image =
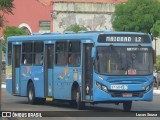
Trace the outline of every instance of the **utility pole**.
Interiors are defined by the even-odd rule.
[[[0,88],[1,86],[2,76],[2,39],[0,37]],[[1,92],[1,88],[0,89],[0,103],[1,101],[1,94],[2,96]],[[0,108],[1,110],[1,106]]]
[[[155,57],[156,55],[156,44],[157,38],[155,36]]]
[[[156,48],[157,44],[156,46],[157,37],[155,37],[155,65],[156,63],[156,52],[157,54]]]

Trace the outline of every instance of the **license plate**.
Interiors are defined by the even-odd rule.
[[[122,96],[125,97],[132,97],[132,93],[123,93]]]
[[[114,90],[127,90],[128,89],[128,85],[111,85],[111,89]]]

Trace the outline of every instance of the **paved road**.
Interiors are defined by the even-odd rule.
[[[67,103],[51,103],[49,102],[45,105],[29,105],[27,101],[27,97],[23,97],[13,96],[9,94],[6,90],[7,89],[2,89],[2,100],[1,104],[2,110],[11,111],[9,110],[15,111],[13,110],[20,111],[29,111],[27,110],[38,111],[40,110],[45,111],[77,111],[76,108],[72,107]],[[147,102],[137,101],[139,102],[134,101],[133,104],[132,111],[160,111],[160,94],[154,94],[154,98],[152,102]],[[87,110],[98,110],[100,109],[108,111],[123,111],[123,109],[122,104],[117,105],[119,106],[112,104],[99,104],[93,105],[87,104]]]
[[[13,96],[8,93],[5,88],[2,89],[2,93],[1,110],[4,111],[60,111],[62,112],[58,112],[57,115],[58,117],[54,118],[54,120],[63,120],[61,119],[70,120],[82,120],[82,118],[80,117],[76,117],[66,116],[65,115],[67,114],[68,115],[67,111],[71,111],[68,113],[74,112],[75,114],[78,110],[75,108],[66,103],[48,103],[44,105],[29,105],[27,102],[27,98],[25,97],[21,97]],[[152,102],[133,102],[132,112],[133,111],[138,111],[136,112],[147,111],[149,112],[154,111],[160,111],[160,96],[159,94],[155,94]],[[88,104],[86,108],[85,112],[92,111],[101,110],[105,110],[106,114],[110,114],[110,113],[114,115],[113,113],[115,113],[115,115],[120,114],[124,114],[123,110],[122,109],[122,104],[121,104],[117,106],[112,104],[98,104],[93,106]],[[114,120],[116,119],[119,120],[126,120],[131,119],[126,117],[115,117]],[[87,117],[87,120],[93,119],[91,120],[97,120],[97,118],[97,117]],[[32,118],[30,118],[21,118],[18,120],[28,120]],[[100,117],[98,119],[102,120],[106,120],[106,117]],[[154,119],[154,120],[158,120],[158,118],[157,117],[147,119],[149,120]],[[136,120],[141,120],[139,119],[143,117],[139,117],[134,120]],[[52,118],[44,118],[47,119],[47,120]],[[61,117],[58,116],[65,116],[65,117]],[[39,117],[37,120],[40,119]],[[52,113],[55,114],[55,112]],[[110,118],[113,119],[113,117]],[[135,119],[133,117],[133,120]],[[145,120],[147,120],[146,117]],[[129,113],[124,113],[127,114]],[[34,119],[36,119],[35,117]],[[66,112],[63,112],[64,111]]]
[[[54,116],[54,120],[85,120],[83,119],[92,120],[98,120],[96,119],[102,120],[106,120],[106,117],[86,117],[88,118],[80,117],[73,117],[69,116],[65,117],[59,117],[59,116],[63,116],[68,113],[66,112],[68,111],[76,113],[78,110],[75,108],[66,103],[48,103],[44,105],[29,105],[27,102],[27,98],[25,97],[21,97],[13,96],[8,93],[5,88],[5,81],[3,81],[5,79],[2,79],[2,80],[3,84],[1,85],[2,89],[1,110],[4,111],[62,111],[57,113],[58,114],[59,114],[58,117],[55,117]],[[132,112],[133,111],[138,111],[136,112],[147,111],[160,111],[160,86],[158,90],[156,88],[154,91],[154,98],[152,102],[133,102]],[[88,111],[105,110],[107,115],[111,113],[111,116],[115,116],[120,114],[124,114],[122,104],[118,105],[119,106],[112,104],[103,104],[91,105],[87,104],[87,106],[85,112]],[[146,118],[138,117],[109,117],[109,119],[114,120],[137,120],[145,119],[146,120],[159,120],[159,118],[155,117],[149,118],[151,117],[144,117]],[[21,118],[18,120],[29,120],[32,118]],[[42,118],[42,119],[43,120],[44,119],[48,120],[53,119],[53,118],[49,117],[45,118]],[[33,118],[36,120],[42,120],[39,118]],[[2,118],[5,120],[8,120],[6,119]],[[115,115],[113,114],[114,112],[115,114]],[[10,120],[12,120],[11,118]],[[108,120],[108,117],[107,118]]]
[[[2,83],[5,83],[5,74],[2,74]]]

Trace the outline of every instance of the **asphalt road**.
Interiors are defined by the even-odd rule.
[[[2,90],[1,109],[1,111],[17,111],[21,112],[23,111],[32,112],[43,111],[47,111],[50,113],[47,115],[52,116],[58,116],[53,118],[52,117],[34,118],[18,118],[18,120],[44,120],[51,120],[49,119],[56,120],[86,120],[84,119],[91,120],[107,120],[105,119],[117,120],[159,120],[159,117],[136,117],[135,113],[136,114],[137,113],[138,114],[142,112],[146,114],[149,112],[154,113],[155,111],[159,111],[158,115],[159,114],[160,116],[160,88],[159,86],[159,90],[154,90],[154,98],[152,102],[133,102],[132,109],[132,111],[137,111],[130,115],[130,113],[127,113],[123,112],[123,109],[122,104],[117,105],[119,106],[112,104],[101,104],[93,105],[87,104],[86,107],[85,111],[80,111],[75,108],[71,106],[67,103],[53,103],[49,102],[44,105],[29,105],[26,97],[23,97],[13,96],[8,93],[5,88],[5,85],[3,85],[4,87],[0,90]],[[101,114],[95,115],[98,113],[94,112],[92,114],[92,111],[105,111],[105,114]],[[9,118],[9,120],[13,120],[17,120],[17,118]],[[8,120],[7,118],[2,118],[2,120]],[[5,83],[4,79],[2,79],[2,82]],[[76,116],[82,116],[80,117],[74,117]],[[134,116],[135,114],[135,117],[132,116]],[[94,117],[97,116],[99,117]],[[106,117],[101,117],[104,116]]]
[[[127,113],[123,112],[123,109],[122,104],[117,105],[119,106],[112,104],[101,104],[93,105],[87,104],[86,110],[84,111],[80,111],[75,108],[71,106],[67,103],[53,103],[49,102],[44,105],[30,105],[27,103],[27,99],[28,98],[24,97],[13,96],[8,93],[4,87],[2,90],[1,109],[1,111],[20,111],[18,112],[26,111],[30,112],[37,111],[53,111],[48,113],[51,117],[54,113],[55,114],[58,116],[53,119],[56,120],[80,120],[84,119],[84,118],[88,120],[92,119],[93,120],[97,120],[97,118],[101,120],[106,120],[107,113],[110,117],[109,118],[113,120],[113,119],[122,120],[128,120],[132,119],[139,120],[143,118],[144,119],[143,117],[134,117],[129,117],[127,116],[131,113]],[[139,113],[140,113],[143,111],[147,111],[145,114],[148,112],[155,113],[152,111],[159,111],[160,111],[160,99],[160,94],[155,94],[152,102],[133,102],[132,111],[138,111],[134,114]],[[89,113],[93,111],[105,111],[106,113],[106,115],[101,115],[106,117],[100,117],[98,114],[98,117],[95,117],[95,113],[97,112]],[[145,120],[149,120],[153,119],[155,120],[159,120],[159,118],[157,117],[145,117]],[[49,117],[45,118],[33,118],[38,120],[40,119],[44,119],[48,120],[52,119],[54,118]],[[17,118],[20,120],[29,120],[32,118]],[[74,114],[77,114],[78,112],[78,116],[81,116],[82,113],[82,117],[75,117]],[[88,116],[84,116],[87,114],[91,114]],[[83,117],[84,112],[85,114]],[[122,114],[122,117],[118,117],[121,116]],[[2,118],[5,120],[7,119]],[[159,116],[160,114],[160,112],[159,112]],[[12,119],[14,120],[16,118]],[[71,113],[71,117],[70,115]]]

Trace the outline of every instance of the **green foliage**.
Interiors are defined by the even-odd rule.
[[[78,31],[87,31],[87,28],[79,26],[80,25],[75,24],[75,25],[68,26],[65,30],[66,31],[72,31],[76,33],[78,33]]]
[[[12,11],[13,7],[14,9],[13,0],[0,0],[0,27],[3,27],[4,23],[3,15],[6,14],[11,14],[9,13],[13,14]]]
[[[17,27],[13,26],[7,26],[5,30],[3,31],[4,39],[7,40],[7,37],[12,36],[26,35],[28,34],[23,30]],[[6,46],[7,45],[3,44],[3,48],[2,49],[4,52],[5,54],[6,50]]]
[[[6,13],[12,13],[12,8],[14,8],[13,1],[14,0],[0,0],[0,10],[1,10]]]
[[[152,32],[153,37],[157,37],[160,36],[160,20],[157,20],[156,22],[151,29],[151,34]]]
[[[112,23],[113,28],[117,31],[124,31],[141,32],[150,33],[150,31],[153,26],[156,22],[156,21],[160,19],[160,3],[155,0],[128,0],[128,2],[121,4],[116,5],[115,12],[113,16]]]
[[[155,64],[157,72],[158,71],[160,71],[160,56],[159,54],[156,58],[156,64]]]

